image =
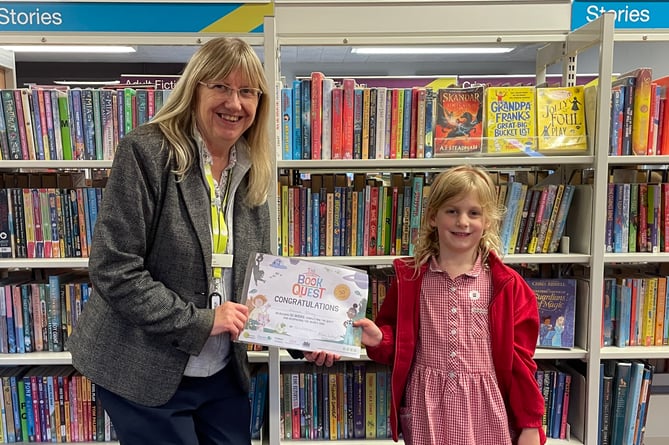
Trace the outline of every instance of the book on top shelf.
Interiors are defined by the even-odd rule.
[[[536,151],[537,147],[536,134],[536,121],[535,88],[531,86],[520,86],[512,87],[486,87],[485,102],[486,106],[485,117],[485,145],[487,153],[514,153],[530,151]]]
[[[574,347],[575,328],[576,280],[563,278],[527,278],[526,281],[535,293],[537,299],[540,323],[540,333],[537,343],[537,347],[548,348],[570,348]]]
[[[449,87],[439,89],[437,95],[437,109],[436,124],[434,130],[434,156],[440,157],[465,153],[480,153],[482,148],[484,93],[484,86],[475,86],[468,88]]]
[[[538,148],[540,152],[578,152],[587,150],[586,126],[584,106],[584,86],[573,86],[571,87],[536,88],[537,120]]]

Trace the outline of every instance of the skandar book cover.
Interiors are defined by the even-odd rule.
[[[536,295],[538,305],[540,328],[540,333],[537,343],[537,347],[554,348],[572,348],[574,344],[576,295],[577,284],[575,279],[559,278],[526,278],[527,282]]]
[[[352,326],[354,321],[364,317],[368,299],[369,278],[366,272],[349,267],[324,264],[293,258],[257,253],[250,256],[242,300],[250,309],[248,320],[239,337],[240,342],[310,351],[321,350],[359,359],[361,347],[361,329]]]
[[[570,87],[548,87],[536,89],[537,119],[538,146],[539,152],[577,152],[587,150],[584,86],[572,86]]]
[[[487,87],[485,93],[485,124],[484,143],[487,153],[506,153],[531,152],[536,151],[537,147],[536,134],[536,120],[535,87],[531,86],[517,86],[513,87]]]
[[[438,90],[437,99],[437,109],[436,124],[434,130],[434,156],[440,157],[465,153],[480,153],[482,149],[484,94],[485,87],[482,85],[465,88],[455,87],[442,88]]]

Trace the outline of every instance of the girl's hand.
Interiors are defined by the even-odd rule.
[[[319,366],[331,367],[335,361],[340,360],[341,356],[333,353],[329,353],[322,351],[308,351],[303,353],[306,360],[314,363]]]
[[[374,322],[367,318],[361,318],[363,319],[356,320],[353,324],[354,327],[358,327],[362,328],[361,343],[366,346],[373,347],[378,346],[382,340],[383,336],[382,332]]]
[[[540,436],[538,428],[526,428],[522,430],[520,435],[518,439],[518,445],[540,445]]]

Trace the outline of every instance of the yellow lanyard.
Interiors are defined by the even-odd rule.
[[[205,162],[204,171],[205,169],[205,176],[209,186],[211,202],[211,215],[212,223],[211,228],[212,232],[213,250],[213,254],[224,254],[226,250],[228,238],[228,230],[225,218],[224,210],[227,203],[229,192],[229,188],[226,183],[225,195],[222,203],[217,197],[215,184],[209,163]],[[214,278],[222,278],[222,269],[219,267],[212,267]],[[230,177],[228,173],[228,184]]]

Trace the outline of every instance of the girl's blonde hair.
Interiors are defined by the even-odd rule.
[[[210,40],[200,47],[187,64],[181,77],[165,103],[153,119],[152,123],[158,124],[169,142],[170,159],[174,158],[176,165],[174,172],[180,178],[196,163],[198,156],[192,133],[195,120],[194,111],[197,106],[197,97],[196,90],[200,86],[199,82],[207,82],[223,80],[233,71],[238,70],[249,83],[248,87],[259,88],[263,93],[259,98],[254,121],[244,134],[249,147],[251,166],[249,177],[248,193],[246,197],[247,204],[254,206],[260,205],[266,201],[271,179],[271,149],[268,132],[271,107],[267,83],[261,62],[251,46],[241,39],[220,37]]]
[[[439,255],[439,239],[437,230],[430,223],[440,209],[450,201],[467,195],[474,194],[482,207],[482,214],[489,226],[484,230],[479,247],[484,262],[491,250],[498,254],[501,246],[499,231],[502,218],[505,210],[503,206],[498,205],[496,187],[489,173],[481,167],[465,165],[451,168],[439,174],[432,183],[429,199],[424,203],[425,209],[414,249],[414,266],[416,270],[431,257]]]

